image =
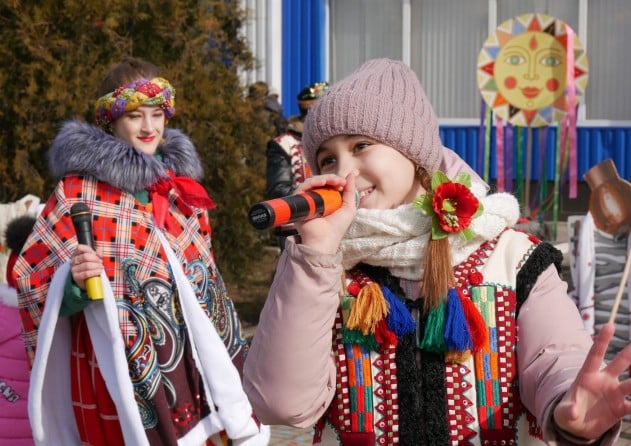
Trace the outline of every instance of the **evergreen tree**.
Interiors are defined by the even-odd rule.
[[[93,120],[93,106],[97,89],[106,72],[126,55],[143,58],[156,64],[176,89],[176,116],[168,125],[183,130],[190,136],[199,151],[205,172],[204,184],[219,207],[211,213],[215,249],[224,274],[247,272],[253,266],[267,235],[255,232],[246,219],[250,205],[264,198],[264,150],[266,140],[273,136],[267,124],[257,119],[255,106],[245,98],[245,87],[240,84],[238,72],[253,67],[254,60],[238,30],[244,14],[236,1],[224,0],[103,0],[86,2],[82,0],[49,0],[33,1],[3,0],[0,4],[0,112],[0,143],[4,156],[0,157],[0,202],[11,202],[30,192],[46,199],[53,190],[54,180],[49,176],[46,153],[62,122],[69,119]]]

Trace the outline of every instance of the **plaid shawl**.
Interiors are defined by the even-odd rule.
[[[42,211],[15,267],[20,296],[20,306],[27,351],[32,362],[36,345],[36,334],[50,279],[58,267],[69,259],[77,243],[69,212],[73,204],[84,201],[91,210],[93,217],[93,233],[97,247],[103,250],[105,270],[120,306],[124,303],[134,308],[144,302],[143,285],[163,281],[168,290],[172,279],[158,239],[153,233],[155,228],[149,209],[135,200],[133,192],[148,188],[160,179],[168,178],[168,169],[177,175],[198,179],[202,177],[201,163],[191,141],[178,130],[167,129],[160,149],[163,155],[163,163],[153,156],[144,154],[96,127],[74,120],[64,125],[51,146],[49,156],[51,173],[60,181]],[[165,230],[169,242],[187,269],[190,279],[197,291],[200,302],[214,322],[232,357],[244,354],[245,343],[240,337],[240,328],[232,302],[228,299],[224,284],[216,267],[211,246],[211,229],[205,211],[189,207],[171,190],[169,198],[169,223]],[[137,333],[133,323],[121,317],[121,329],[124,336],[132,340]]]

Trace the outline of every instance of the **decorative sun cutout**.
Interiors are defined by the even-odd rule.
[[[568,111],[567,76],[568,25],[558,19],[542,14],[525,14],[503,22],[486,40],[478,56],[477,73],[478,84],[483,98],[489,107],[503,120],[517,126],[529,127],[541,127],[560,121]],[[588,61],[583,45],[575,34],[573,38],[574,61],[573,65],[575,95],[577,100],[584,94],[588,78]]]

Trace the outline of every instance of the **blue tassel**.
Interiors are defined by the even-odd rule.
[[[445,329],[444,334],[445,340],[450,351],[463,351],[473,349],[473,342],[465,316],[461,301],[455,288],[450,288],[448,292],[447,301]]]
[[[396,334],[400,340],[404,335],[415,332],[416,328],[416,324],[410,312],[401,300],[396,296],[386,287],[382,286],[381,290],[389,306],[389,311],[386,317],[386,321],[388,328]]]

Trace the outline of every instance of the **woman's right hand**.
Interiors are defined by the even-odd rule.
[[[103,268],[102,255],[89,246],[81,244],[78,244],[76,249],[71,257],[71,270],[72,277],[77,286],[83,290],[85,290],[85,280],[92,277],[99,276]]]
[[[295,193],[304,192],[311,189],[326,186],[338,188],[342,193],[343,202],[341,208],[325,217],[317,218],[304,222],[297,222],[296,227],[300,235],[302,244],[320,252],[328,254],[336,253],[343,237],[354,218],[357,210],[355,179],[357,173],[353,171],[344,178],[332,174],[320,175],[309,178],[298,186]]]

